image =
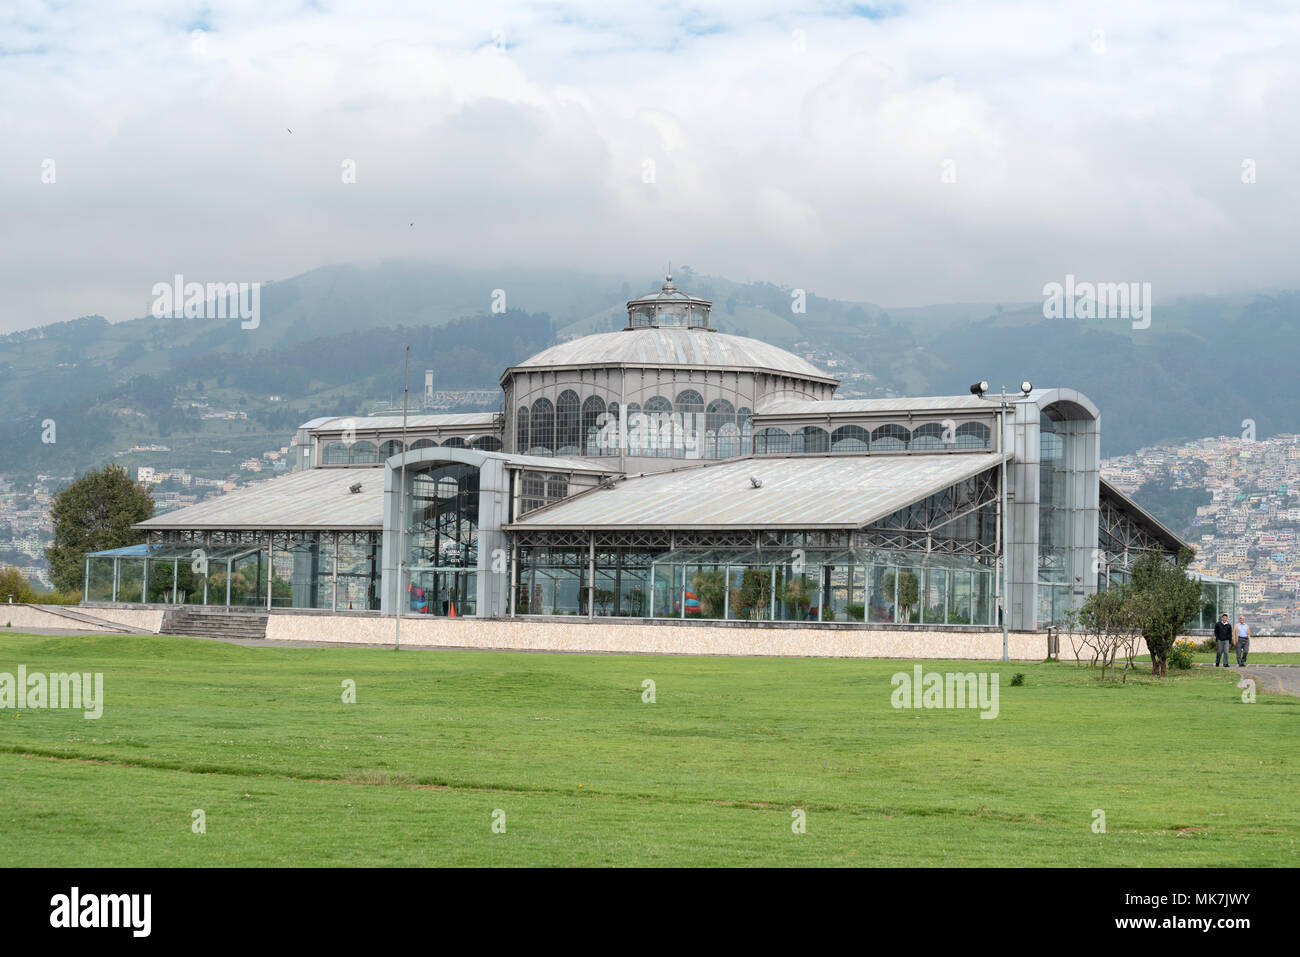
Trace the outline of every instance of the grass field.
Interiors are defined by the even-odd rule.
[[[662,657],[250,647],[172,637],[2,637],[0,672],[103,672],[106,705],[98,721],[69,710],[0,710],[0,861],[14,865],[959,865],[1294,865],[1300,847],[1300,699],[1262,694],[1255,704],[1243,704],[1232,674],[1203,669],[1111,686],[1072,665],[927,662],[926,671],[993,670],[1000,675],[999,717],[984,721],[975,710],[894,710],[890,676],[913,668],[910,661]],[[643,680],[655,681],[656,703],[642,703]],[[193,810],[206,814],[206,834],[191,831]],[[791,832],[795,809],[806,813],[806,833]],[[356,703],[342,703],[344,680],[355,681]],[[1094,810],[1105,811],[1106,834],[1093,833]],[[505,833],[491,828],[497,810],[505,814]]]

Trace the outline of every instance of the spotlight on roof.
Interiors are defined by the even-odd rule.
[[[751,487],[755,489],[761,488],[762,484],[763,484],[761,479],[755,476],[751,476],[750,479]]]
[[[355,494],[359,494],[362,489],[362,483],[358,482],[349,486],[350,493]]]
[[[1025,380],[1020,384],[1020,388],[1023,394],[1027,395],[1031,393],[1033,388],[1032,384],[1029,380]]]
[[[982,381],[975,383],[970,386],[970,392],[977,396],[981,396],[988,391],[989,387],[990,387],[988,381]]]

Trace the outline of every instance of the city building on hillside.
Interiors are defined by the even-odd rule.
[[[1175,555],[1183,541],[1099,474],[1101,413],[1091,400],[1072,388],[1031,389],[1005,398],[982,395],[856,400],[836,399],[838,380],[800,356],[759,340],[720,333],[711,324],[711,302],[677,290],[670,275],[659,290],[628,302],[626,328],[558,343],[502,372],[498,412],[327,417],[303,423],[288,449],[294,472],[141,522],[146,544],[86,556],[86,600],[173,602],[417,615],[537,616],[828,621],[886,625],[997,627],[1002,576],[1007,577],[1007,625],[1024,630],[1047,627],[1098,589],[1124,582],[1142,552]],[[1229,583],[1207,583],[1207,614],[1235,613],[1235,593]],[[1004,467],[1006,514],[1000,514]]]

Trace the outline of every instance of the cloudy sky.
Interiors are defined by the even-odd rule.
[[[1295,287],[1300,153],[1300,8],[1292,2],[1097,2],[671,3],[547,2],[525,3],[180,3],[140,0],[63,4],[10,0],[0,19],[0,331],[99,313],[116,320],[147,313],[152,284],[180,273],[195,281],[268,281],[332,263],[404,258],[478,267],[574,267],[639,276],[666,259],[739,280],[761,279],[885,305],[1036,299],[1049,280],[1149,281],[1160,295]]]

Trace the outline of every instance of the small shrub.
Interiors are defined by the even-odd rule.
[[[857,621],[863,621],[865,613],[865,606],[861,604],[849,604],[846,608],[846,613],[850,619]]]
[[[1182,670],[1191,669],[1197,647],[1197,642],[1188,636],[1175,639],[1169,653],[1168,662],[1172,667]]]
[[[1010,685],[1014,687],[1023,686],[1025,681],[1025,673],[1016,673],[1011,677]]]
[[[1196,646],[1197,650],[1204,652],[1216,652],[1216,640],[1212,635],[1202,641]]]

